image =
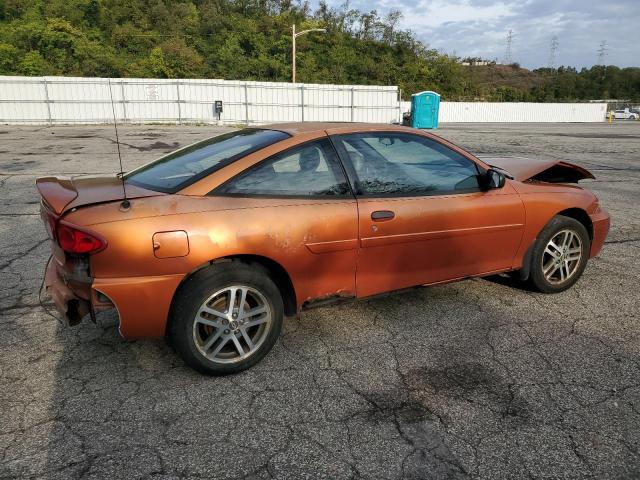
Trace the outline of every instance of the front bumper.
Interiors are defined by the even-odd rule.
[[[609,213],[603,209],[599,209],[598,212],[590,215],[593,229],[593,236],[591,246],[590,257],[594,257],[599,254],[604,244],[610,228],[611,222]]]

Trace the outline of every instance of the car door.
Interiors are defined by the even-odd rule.
[[[355,269],[358,244],[357,205],[337,155],[327,136],[300,144],[265,159],[229,180],[212,192],[213,196],[224,196],[226,208],[225,212],[216,212],[215,234],[237,248],[238,252],[266,257],[280,264],[291,278],[299,305],[338,296],[355,296]],[[234,251],[224,251],[225,255],[233,255]]]
[[[524,208],[521,200],[509,182],[501,189],[483,191],[479,184],[480,169],[476,163],[445,145],[425,136],[397,132],[372,132],[337,135],[332,137],[344,162],[354,187],[358,202],[360,247],[357,264],[356,286],[358,296],[366,296],[411,286],[441,282],[469,276],[509,269],[521,240],[524,221]]]

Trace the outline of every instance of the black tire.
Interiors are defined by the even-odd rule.
[[[538,237],[532,251],[529,282],[532,288],[543,293],[558,293],[568,289],[576,283],[581,276],[586,266],[588,260],[591,244],[589,235],[584,225],[575,219],[561,215],[557,215],[547,224]],[[560,233],[568,230],[572,232],[579,237],[580,241],[581,255],[573,272],[566,280],[555,283],[548,280],[543,271],[543,262],[546,247],[553,238]]]
[[[236,373],[251,367],[261,360],[270,351],[280,335],[284,314],[283,302],[279,289],[260,265],[233,260],[214,264],[197,272],[185,281],[177,293],[170,313],[169,340],[171,344],[188,365],[202,373],[210,375],[222,375]],[[238,285],[245,286],[258,293],[268,306],[270,315],[269,330],[263,333],[261,343],[247,358],[240,358],[233,363],[221,363],[206,357],[197,344],[197,329],[204,327],[200,324],[193,326],[201,307],[212,295],[228,287]],[[229,328],[224,330],[230,344],[227,348],[234,347]],[[211,331],[216,334],[218,327],[214,326]],[[245,342],[238,332],[240,342]],[[219,318],[211,316],[216,322]],[[231,329],[231,324],[226,321]],[[219,344],[219,339],[214,345]]]

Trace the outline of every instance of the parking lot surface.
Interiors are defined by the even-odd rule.
[[[39,306],[38,292],[49,247],[39,216],[35,177],[55,174],[110,173],[118,170],[114,133],[109,126],[0,127],[0,478],[314,478],[424,478],[640,478],[640,400],[640,121],[609,124],[474,124],[445,126],[437,133],[481,155],[511,154],[567,159],[589,168],[598,178],[582,184],[595,191],[612,215],[613,227],[601,256],[590,262],[582,279],[569,292],[545,296],[513,287],[498,279],[478,279],[312,310],[286,322],[282,339],[261,363],[242,374],[220,378],[206,378],[187,368],[162,339],[127,342],[119,337],[113,314],[66,330]],[[125,170],[179,147],[223,130],[215,127],[124,126],[120,132]]]

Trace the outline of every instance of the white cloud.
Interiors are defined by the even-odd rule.
[[[462,22],[489,21],[498,19],[506,16],[512,13],[511,7],[507,4],[500,2],[494,4],[473,6],[469,1],[458,3],[447,2],[439,0],[434,2],[423,0],[413,7],[402,10],[404,15],[404,26],[413,30],[418,31],[428,28],[438,28],[445,24]]]
[[[596,62],[600,41],[606,38],[608,46],[607,63],[622,66],[640,66],[640,50],[637,46],[640,33],[640,0],[501,0],[455,0],[451,1],[437,0],[375,0],[371,1],[355,0],[351,6],[364,11],[376,9],[383,14],[395,8],[403,13],[402,28],[411,29],[419,39],[433,48],[460,56],[480,56],[491,59],[504,57],[507,31],[513,29],[512,59],[529,68],[547,66],[551,38],[556,34],[559,42],[556,58],[556,65],[590,66]],[[329,0],[330,5],[339,6],[343,0]]]

